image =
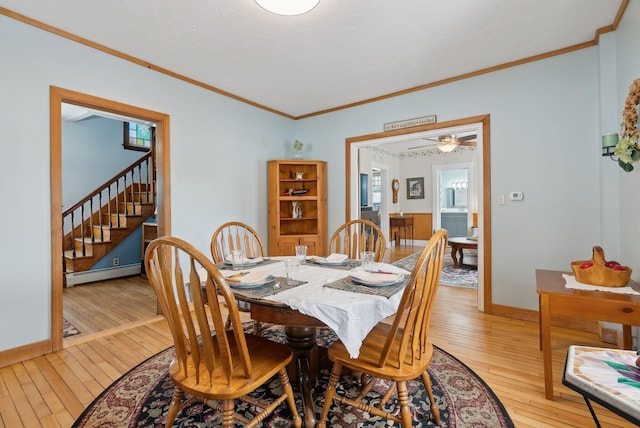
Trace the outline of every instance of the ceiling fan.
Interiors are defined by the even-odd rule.
[[[440,151],[445,152],[449,152],[453,151],[456,147],[461,146],[471,146],[475,147],[477,145],[477,141],[470,141],[476,139],[478,135],[474,134],[459,137],[454,134],[438,135],[437,139],[427,137],[421,139],[432,141],[436,144],[429,144],[408,148],[411,150],[434,146],[436,146]]]

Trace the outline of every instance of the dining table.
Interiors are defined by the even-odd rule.
[[[387,263],[376,263],[374,267],[377,274],[391,278],[388,282],[362,283],[354,280],[354,277],[365,277],[359,261],[347,260],[342,263],[330,264],[323,262],[324,258],[311,256],[301,265],[296,278],[290,280],[286,279],[285,261],[288,257],[263,258],[257,263],[245,266],[241,271],[235,271],[225,263],[217,265],[231,287],[237,300],[241,303],[249,303],[250,317],[257,322],[283,325],[286,341],[293,351],[294,357],[288,368],[288,374],[302,398],[305,428],[315,426],[316,419],[313,407],[312,391],[319,369],[319,357],[316,339],[317,328],[326,326],[332,329],[348,350],[353,359],[357,357],[363,340],[375,325],[384,319],[396,313],[405,286],[409,276],[408,271]],[[267,275],[266,284],[251,286],[245,286],[232,282],[233,276],[237,277],[257,271]]]

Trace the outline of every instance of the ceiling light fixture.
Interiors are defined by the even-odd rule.
[[[437,148],[441,151],[445,153],[448,153],[453,151],[459,144],[459,140],[454,137],[456,136],[440,136],[439,139],[440,142],[438,143]]]
[[[254,0],[259,6],[268,11],[275,14],[289,16],[300,15],[308,12],[314,8],[319,2],[319,0]]]

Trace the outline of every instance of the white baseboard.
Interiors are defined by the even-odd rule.
[[[136,275],[141,273],[141,263],[133,264],[115,267],[79,272],[70,273],[66,274],[66,287],[71,287],[75,285],[123,277],[127,276]]]

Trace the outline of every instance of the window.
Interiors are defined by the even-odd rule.
[[[154,134],[155,128],[142,124],[131,122],[124,122],[124,140],[123,147],[126,149],[144,151],[148,151],[151,149],[151,145],[154,138]]]

